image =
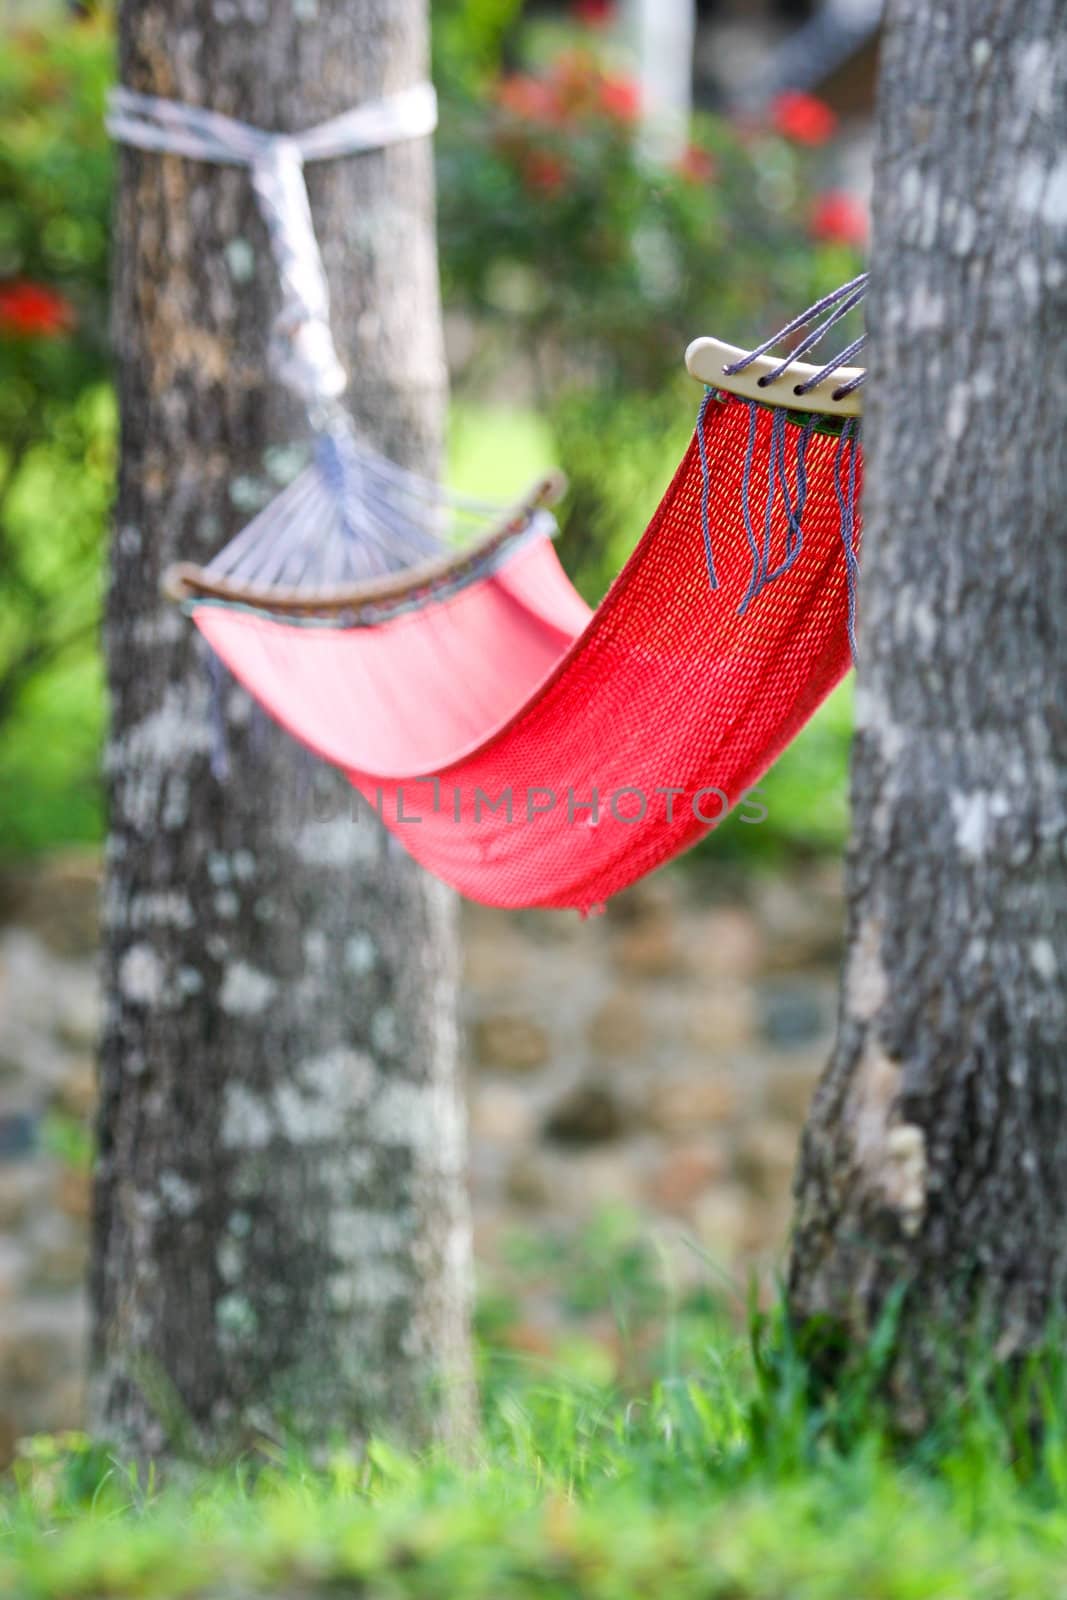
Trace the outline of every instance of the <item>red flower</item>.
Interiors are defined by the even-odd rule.
[[[610,117],[622,122],[632,122],[638,117],[640,110],[640,92],[638,84],[633,80],[605,75],[601,80],[599,88],[600,109]]]
[[[838,120],[831,108],[818,98],[799,91],[785,91],[777,97],[771,106],[771,120],[774,127],[780,134],[800,144],[816,146],[826,143],[834,134]]]
[[[681,177],[698,184],[705,184],[713,182],[717,175],[717,168],[713,157],[708,151],[696,145],[690,145],[676,163],[676,170]]]
[[[616,10],[614,0],[573,0],[571,8],[573,14],[582,23],[591,27],[607,26],[614,21]]]
[[[522,176],[529,187],[546,195],[558,192],[564,185],[566,178],[566,168],[560,159],[546,152],[535,151],[529,153],[522,162]]]
[[[552,86],[542,80],[531,76],[517,74],[504,79],[497,85],[496,94],[497,103],[506,111],[525,120],[551,122],[558,120],[560,109],[558,98]]]
[[[508,114],[525,121],[553,125],[598,118],[625,123],[633,122],[639,112],[639,88],[633,80],[606,75],[587,51],[570,51],[558,57],[545,78],[517,74],[501,81],[495,91],[496,103]]]
[[[10,336],[41,337],[56,337],[73,328],[76,319],[73,306],[61,295],[43,285],[27,280],[12,280],[0,285],[0,333]]]
[[[813,237],[820,240],[860,247],[866,243],[868,232],[868,219],[866,209],[855,197],[844,191],[828,191],[818,198],[811,215],[810,230]]]

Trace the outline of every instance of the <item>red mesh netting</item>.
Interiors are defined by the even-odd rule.
[[[814,432],[807,442],[802,548],[791,565],[737,614],[753,575],[753,555],[743,516],[743,476],[752,409],[739,400],[709,403],[702,423],[707,459],[707,518],[719,588],[711,590],[700,517],[705,484],[695,437],[646,532],[606,598],[591,619],[544,541],[520,551],[503,569],[458,594],[374,628],[315,627],[211,603],[195,606],[194,619],[220,657],[275,718],[311,748],[340,766],[419,862],[473,899],[497,906],[593,907],[704,835],[724,807],[737,801],[796,734],[849,667],[848,590],[840,500],[847,500],[848,453],[834,434]],[[764,542],[774,412],[757,406],[748,498],[755,537]],[[789,525],[780,483],[771,497],[771,571],[784,558]],[[787,420],[781,460],[794,506],[801,424]]]

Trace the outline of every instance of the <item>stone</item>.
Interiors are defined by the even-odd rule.
[[[521,1207],[535,1209],[549,1206],[556,1194],[556,1183],[552,1164],[536,1151],[521,1154],[512,1165],[506,1180],[506,1193],[509,1199]]]
[[[476,1202],[472,1211],[472,1237],[474,1258],[480,1269],[482,1263],[499,1260],[508,1236],[507,1231],[502,1225],[502,1207],[496,1202],[490,1206],[480,1207]],[[510,1219],[511,1228],[515,1226],[514,1219]]]
[[[721,1149],[712,1139],[690,1141],[669,1147],[658,1170],[648,1188],[648,1197],[655,1206],[666,1211],[684,1216],[689,1214],[695,1201],[713,1184],[722,1181],[728,1164]]]
[[[49,1290],[80,1287],[85,1280],[88,1254],[85,1228],[60,1210],[53,1208],[34,1218],[27,1244],[31,1253],[29,1261],[29,1278],[34,1286]]]
[[[741,1105],[740,1083],[736,1074],[725,1072],[707,1071],[699,1073],[672,1077],[653,1085],[649,1091],[644,1114],[652,1126],[667,1134],[687,1134],[702,1126],[720,1125],[735,1118]]]
[[[27,1276],[28,1259],[27,1252],[23,1245],[13,1237],[0,1237],[0,1303],[8,1306],[20,1291]]]
[[[58,1356],[55,1341],[41,1338],[36,1330],[23,1328],[5,1330],[0,1342],[0,1384],[9,1403],[13,1397],[27,1391],[41,1391],[55,1368],[63,1359],[62,1348]]]
[[[65,974],[61,993],[57,997],[56,1033],[62,1042],[77,1049],[93,1052],[97,1045],[102,1019],[102,1004],[100,990],[93,973],[76,971]]]
[[[686,1033],[690,1042],[699,1049],[711,1052],[731,1050],[750,1043],[756,1033],[756,1010],[751,990],[737,984],[729,986],[719,986],[702,992],[687,1003],[686,1010]]]
[[[510,1255],[516,1233],[579,1229],[605,1209],[630,1213],[678,1256],[668,1274],[675,1286],[713,1282],[709,1256],[743,1278],[781,1255],[791,1218],[790,1190],[800,1124],[827,1053],[836,983],[824,963],[840,932],[840,872],[811,868],[802,877],[745,883],[745,900],[697,901],[681,874],[659,873],[608,902],[605,916],[589,922],[542,912],[518,915],[467,905],[462,912],[466,963],[464,1000],[471,1050],[472,1194],[478,1264],[500,1272],[516,1305],[515,1349],[559,1350],[559,1269],[519,1269]],[[12,1157],[0,1165],[0,1262],[0,1387],[0,1463],[16,1435],[79,1422],[87,1320],[84,1282],[91,1177],[34,1142],[41,1113],[86,1127],[96,1107],[91,1054],[99,1019],[99,990],[82,933],[73,937],[53,899],[65,866],[36,897],[32,921],[0,928],[0,1104]],[[583,1331],[611,1346],[610,1318]]]
[[[10,1231],[19,1226],[29,1214],[47,1198],[48,1175],[42,1163],[20,1161],[0,1164],[0,1230]]]
[[[463,975],[466,986],[492,991],[521,979],[527,964],[526,950],[513,925],[506,921],[503,913],[465,904],[463,914]]]
[[[606,904],[605,911],[609,923],[620,925],[634,924],[654,917],[671,916],[677,913],[681,898],[677,880],[669,875],[660,873],[643,878],[611,898]]]
[[[61,1211],[67,1216],[80,1222],[87,1221],[91,1213],[92,1201],[92,1180],[90,1172],[63,1166],[57,1177],[55,1192],[56,1201]]]
[[[37,1252],[33,1266],[32,1281],[36,1286],[49,1289],[78,1287],[84,1282],[87,1269],[87,1253],[84,1245],[73,1240],[52,1243]]]
[[[5,879],[2,896],[6,920],[15,921],[39,937],[53,953],[68,958],[94,954],[97,947],[99,932],[99,901],[102,866],[100,851],[73,848],[58,853],[32,867],[15,871]]]
[[[611,1086],[602,1082],[586,1082],[578,1085],[562,1098],[548,1114],[543,1125],[544,1136],[552,1142],[570,1145],[587,1145],[618,1139],[631,1124],[632,1117],[629,1109]]]
[[[470,1113],[472,1139],[509,1147],[513,1147],[528,1139],[535,1125],[535,1114],[528,1100],[518,1089],[506,1084],[487,1084],[478,1087],[473,1096]]]
[[[87,1121],[95,1111],[97,1099],[97,1084],[94,1060],[88,1056],[79,1056],[72,1059],[66,1068],[54,1100],[60,1109],[81,1121]]]
[[[526,908],[504,914],[525,948],[533,955],[546,951],[553,952],[586,938],[585,920],[575,913],[565,914],[541,908]]]
[[[844,943],[844,910],[839,879],[829,879],[816,873],[807,873],[803,879],[794,880],[782,875],[761,879],[755,886],[759,916],[766,933],[766,969],[783,972],[822,966],[839,966]]]
[[[774,1203],[749,1203],[740,1237],[741,1247],[746,1256],[782,1261],[788,1242],[792,1211],[790,1196],[787,1189]]]
[[[548,1061],[550,1053],[549,1040],[544,1028],[526,1016],[502,1013],[482,1018],[473,1025],[473,1037],[476,1056],[482,1065],[508,1071],[527,1072],[542,1066]]]
[[[604,1210],[631,1207],[635,1199],[633,1177],[624,1153],[614,1148],[610,1151],[593,1149],[585,1152],[569,1164],[573,1194],[570,1198],[570,1204],[580,1211],[583,1220],[589,1220]]]
[[[760,1032],[767,1041],[783,1049],[797,1049],[823,1037],[829,1038],[833,1015],[831,998],[825,987],[810,981],[804,982],[762,984],[756,992]]]
[[[712,907],[687,922],[685,937],[688,966],[694,974],[705,979],[750,980],[761,968],[765,955],[765,941],[758,923],[750,911],[740,906]]]
[[[795,1127],[801,1127],[806,1120],[814,1093],[824,1065],[825,1057],[821,1053],[812,1060],[794,1063],[789,1057],[768,1075],[765,1092],[765,1104],[770,1115]]]
[[[666,976],[679,970],[682,963],[678,946],[676,919],[664,913],[657,913],[622,926],[611,940],[611,953],[614,964],[627,975],[650,978]]]
[[[698,1199],[693,1208],[693,1221],[698,1240],[715,1259],[735,1263],[744,1251],[750,1201],[744,1190],[735,1184],[723,1184],[709,1189]]]
[[[36,1149],[38,1144],[39,1116],[27,1108],[0,1112],[0,1163],[17,1161],[30,1156]]]
[[[798,1148],[797,1129],[783,1123],[766,1121],[754,1124],[744,1130],[735,1150],[735,1175],[755,1195],[764,1200],[777,1199],[789,1194]]]
[[[589,1045],[596,1054],[605,1056],[632,1055],[640,1053],[646,1044],[646,1031],[642,1006],[639,997],[626,990],[619,989],[612,992],[593,1014],[588,1027]]]
[[[21,928],[8,928],[0,936],[0,1074],[15,1084],[29,1080],[35,1086],[54,1086],[61,1080],[68,1055],[55,1036],[63,996],[71,979],[72,967],[55,959],[35,935]]]

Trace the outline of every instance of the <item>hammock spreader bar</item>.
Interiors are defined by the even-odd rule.
[[[428,98],[366,109],[291,139],[268,135],[205,112],[119,91],[111,126],[116,135],[148,148],[249,165],[281,270],[285,308],[274,338],[284,379],[304,395],[317,439],[314,462],[204,568],[180,566],[169,581],[216,657],[305,748],[337,765],[419,862],[469,896],[492,905],[591,908],[707,834],[764,772],[847,670],[855,637],[862,369],[845,365],[863,348],[862,336],[819,368],[797,361],[863,299],[865,278],[844,285],[752,352],[704,338],[686,352],[690,372],[707,386],[693,438],[647,530],[595,614],[566,580],[549,539],[551,480],[495,521],[487,507],[446,497],[433,481],[395,466],[359,442],[337,399],[344,381],[329,332],[328,299],[301,175],[301,161],[382,141],[428,131]],[[805,329],[787,357],[770,352]]]

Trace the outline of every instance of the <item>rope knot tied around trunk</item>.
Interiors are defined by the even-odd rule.
[[[106,128],[114,139],[137,147],[209,162],[248,166],[279,274],[283,302],[272,329],[271,361],[278,378],[312,409],[338,399],[348,382],[335,347],[330,324],[328,286],[311,216],[303,168],[307,161],[331,159],[430,135],[437,123],[437,100],[432,84],[421,83],[382,99],[352,109],[307,130],[293,134],[268,132],[217,112],[119,87],[110,96]]]

